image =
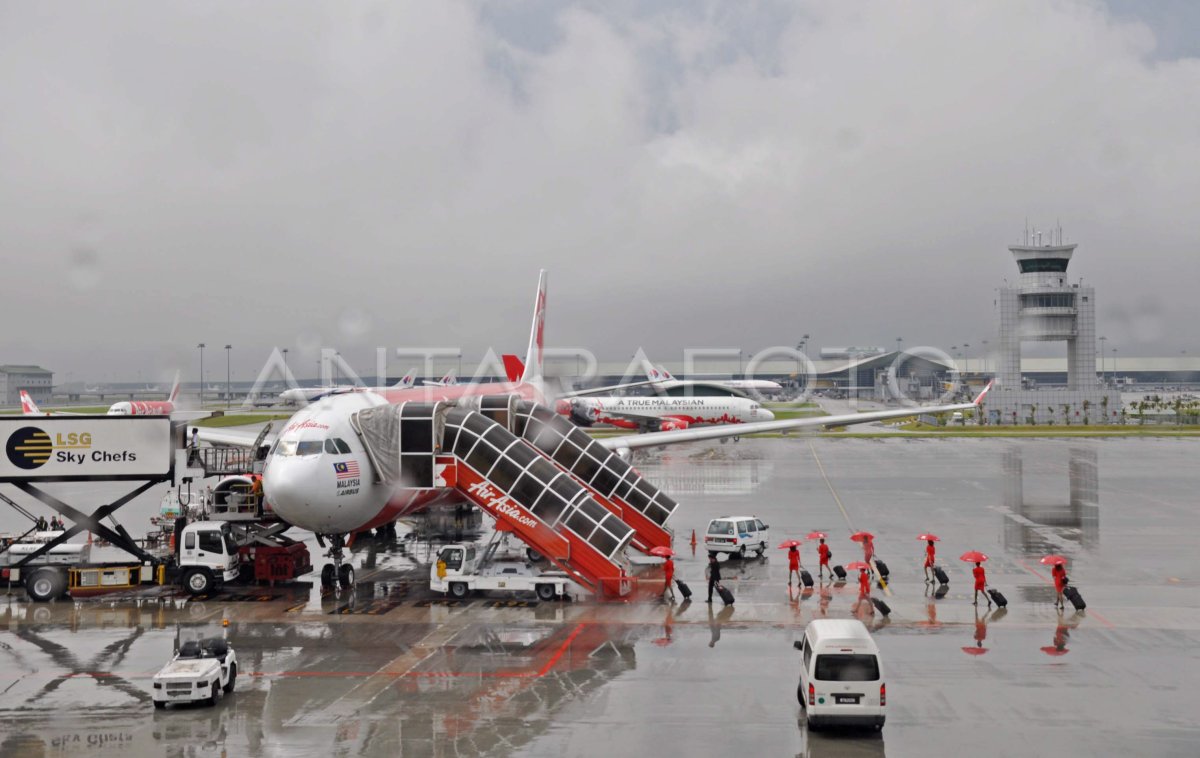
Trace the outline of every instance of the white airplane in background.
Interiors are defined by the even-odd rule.
[[[322,580],[335,577],[345,586],[353,586],[353,567],[342,561],[347,536],[391,523],[401,517],[420,512],[435,503],[467,502],[464,494],[453,486],[409,487],[384,481],[356,428],[360,411],[390,404],[452,402],[467,410],[485,396],[508,395],[543,405],[547,404],[543,367],[546,273],[541,271],[523,374],[515,381],[376,390],[369,389],[326,396],[296,412],[271,440],[262,476],[266,500],[283,523],[314,532],[321,541],[330,541],[333,564],[322,571]],[[836,427],[928,413],[949,412],[974,408],[983,395],[973,403],[898,409],[811,418],[752,422],[733,425],[663,431],[598,440],[603,449],[621,454],[636,449],[694,441],[715,440],[744,434]],[[195,427],[200,440],[219,445],[250,446],[259,441],[255,434],[236,430]],[[549,454],[531,445],[525,452],[530,468]],[[503,504],[513,500],[501,496]]]
[[[782,392],[783,386],[775,381],[760,379],[696,380],[678,380],[663,366],[656,368],[650,367],[647,372],[647,377],[650,381],[655,382],[655,386],[671,394],[678,394],[670,391],[681,389],[685,391],[690,387],[718,387],[736,390],[740,393],[749,393],[770,394]]]
[[[117,416],[158,416],[169,415],[174,411],[180,388],[180,378],[177,371],[169,398],[164,401],[123,401],[115,403],[107,410],[106,415]],[[50,415],[41,411],[26,391],[20,391],[23,415],[30,416],[39,416]],[[53,415],[93,415],[67,412],[57,412]]]
[[[330,395],[362,391],[371,389],[363,385],[338,385],[334,386],[302,387],[290,388],[279,393],[279,401],[289,405],[297,405],[310,403]],[[389,389],[406,389],[412,387],[415,381],[415,369],[412,369]]]
[[[423,380],[423,386],[447,387],[451,386],[455,386],[459,384],[455,370],[452,370],[447,373],[439,380]]]

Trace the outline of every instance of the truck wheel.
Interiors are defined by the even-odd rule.
[[[237,673],[237,664],[232,664],[230,668],[228,681],[223,689],[225,693],[232,693],[235,688]]]
[[[208,594],[213,589],[213,577],[206,569],[201,568],[189,570],[183,577],[183,583],[184,587],[191,595],[196,596]]]
[[[535,591],[539,599],[545,601],[550,601],[554,599],[555,595],[555,587],[551,584],[539,584],[535,586]]]
[[[334,584],[336,572],[332,564],[325,564],[322,569],[321,574],[321,584],[323,588],[331,588]]]
[[[450,584],[449,590],[452,597],[459,599],[463,599],[467,597],[469,593],[469,589],[466,583],[459,582],[455,582]]]
[[[527,548],[526,553],[528,560],[532,563],[539,563],[546,559],[541,553],[531,548]]]
[[[163,701],[154,701],[154,705],[155,709],[164,709],[167,704]]]
[[[212,686],[210,696],[207,700],[207,704],[210,706],[215,706],[219,699],[221,690],[218,683],[214,682]]]
[[[62,595],[65,590],[66,583],[60,571],[53,568],[41,568],[34,572],[25,583],[26,590],[33,602],[47,602]]]

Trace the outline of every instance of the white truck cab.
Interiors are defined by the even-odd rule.
[[[198,641],[194,640],[183,643],[172,659],[153,678],[152,698],[156,709],[163,709],[169,704],[189,703],[203,701],[210,705],[215,705],[222,695],[233,692],[238,670],[236,653],[226,640],[219,638],[208,638]]]
[[[569,579],[566,574],[557,571],[537,572],[524,562],[508,560],[490,561],[483,566],[475,546],[455,543],[442,548],[430,569],[430,587],[432,591],[446,593],[457,599],[466,598],[471,592],[486,591],[511,592],[532,591],[541,600],[548,601],[563,595]],[[439,564],[444,565],[444,576],[439,576]]]
[[[215,521],[199,521],[187,525],[181,533],[177,547],[182,587],[194,595],[208,594],[218,588],[221,584],[235,580],[239,573],[239,550],[233,538],[230,523]]]
[[[809,623],[802,638],[794,645],[803,654],[797,694],[801,708],[805,710],[809,729],[814,731],[826,726],[872,727],[878,730],[883,727],[886,717],[886,686],[879,650],[864,624],[856,619],[818,619]]]
[[[748,552],[753,552],[760,557],[764,554],[769,542],[769,527],[755,516],[728,516],[710,520],[704,539],[705,547],[711,557],[720,552],[744,558]]]

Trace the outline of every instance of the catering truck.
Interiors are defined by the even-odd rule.
[[[121,548],[97,542],[59,544],[30,561],[25,560],[58,536],[60,532],[34,532],[19,538],[0,538],[0,581],[22,584],[33,601],[44,602],[66,596],[83,597],[150,584],[176,583],[192,595],[206,595],[239,577],[239,546],[235,543],[229,522],[199,521],[188,524],[179,524],[174,531],[152,535],[138,545],[155,559],[146,562]]]

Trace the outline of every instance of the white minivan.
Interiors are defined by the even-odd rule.
[[[739,516],[735,517],[722,517],[711,520],[704,538],[705,548],[712,557],[721,552],[744,558],[748,552],[754,552],[760,557],[765,553],[769,540],[769,527],[759,519],[753,516]]]
[[[879,650],[863,622],[851,619],[818,619],[809,623],[801,640],[794,645],[802,652],[802,663],[797,694],[802,709],[806,711],[808,727],[813,730],[826,726],[842,726],[883,728],[886,716],[886,687]]]

